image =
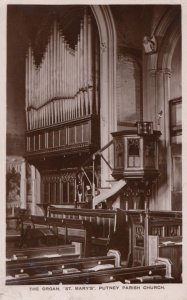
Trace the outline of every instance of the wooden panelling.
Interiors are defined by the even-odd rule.
[[[62,128],[59,130],[60,134],[60,145],[65,145],[66,143],[66,128]]]
[[[98,149],[99,143],[99,133],[98,118],[90,116],[79,120],[71,122],[66,122],[57,126],[35,130],[27,132],[27,153],[31,158],[33,154],[36,158],[38,155],[46,155],[50,154],[50,156],[54,154],[56,156],[59,152],[69,154],[82,151],[81,150],[89,152],[92,148],[94,149]]]
[[[68,144],[71,144],[69,145],[74,144],[76,143],[75,136],[75,127],[73,126],[74,127],[69,127],[68,130]]]
[[[59,145],[59,129],[58,131],[54,131],[54,147],[59,147],[60,143]]]
[[[54,143],[53,145],[53,131],[49,131],[48,134],[48,148],[49,148],[53,147]]]
[[[128,178],[153,178],[158,176],[158,153],[157,148],[158,144],[157,140],[161,133],[158,131],[154,131],[149,133],[149,126],[151,129],[151,122],[143,122],[142,127],[146,134],[140,132],[140,134],[135,130],[125,130],[120,132],[116,132],[112,133],[114,144],[114,161],[113,176],[118,179],[123,177]],[[148,127],[143,125],[148,125],[146,124],[150,123]]]
[[[56,182],[56,204],[60,204],[60,182]]]
[[[89,142],[90,138],[90,124],[88,123],[84,123],[83,126],[83,142]]]
[[[40,149],[44,149],[45,147],[45,133],[41,133],[40,136]]]
[[[40,140],[39,142],[40,137],[39,134],[36,134],[35,137],[35,151],[39,150],[40,149],[39,145],[40,147]]]
[[[162,257],[170,259],[172,262],[172,275],[177,281],[181,281],[182,267],[182,245],[173,244],[169,245],[169,244],[165,246],[163,245],[159,247],[159,256]]]
[[[83,142],[82,135],[82,129],[83,125],[79,125],[75,127],[76,133],[76,143],[80,143]]]
[[[32,153],[34,150],[34,136],[31,136],[30,139],[30,149],[29,149]]]

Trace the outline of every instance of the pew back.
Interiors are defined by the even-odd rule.
[[[29,263],[34,259],[39,260],[48,256],[53,258],[54,257],[58,256],[63,257],[67,257],[74,256],[78,257],[80,254],[77,250],[75,246],[75,245],[57,245],[53,246],[28,248],[7,248],[6,251],[6,257],[9,265],[17,263],[21,264],[29,261]]]
[[[124,213],[128,216],[130,220],[131,236],[131,244],[132,264],[133,266],[140,265],[147,265],[150,263],[149,259],[151,255],[150,254],[155,251],[149,244],[151,236],[155,236],[158,240],[157,244],[158,250],[158,256],[170,259],[172,262],[172,275],[175,279],[179,281],[181,280],[182,266],[182,216],[181,212],[158,211],[145,211],[129,211]]]
[[[49,217],[53,217],[67,220],[68,219],[80,220],[84,220],[92,224],[92,232],[93,236],[103,238],[107,238],[115,231],[116,223],[116,212],[114,211],[95,209],[97,210],[85,209],[72,209],[60,208],[52,207],[53,206],[49,207],[48,212]]]
[[[33,240],[41,236],[41,234],[45,236],[47,243],[49,238],[53,237],[53,242],[58,245],[58,241],[62,241],[62,237],[64,238],[63,241],[65,244],[73,242],[83,243],[83,250],[81,255],[86,256],[90,256],[91,246],[91,228],[88,222],[84,220],[72,219],[61,219],[49,217],[35,216],[29,216],[28,219],[24,219],[22,222],[22,244],[24,244],[26,240],[31,240],[31,233]],[[29,230],[27,229],[29,225]],[[26,228],[24,232],[24,227]]]
[[[127,268],[121,267],[115,267],[111,265],[106,264],[106,268],[97,270],[93,267],[89,269],[84,268],[85,267],[84,262],[81,262],[83,268],[73,273],[66,273],[62,271],[54,273],[50,271],[48,274],[35,274],[31,276],[15,278],[13,279],[8,279],[6,282],[7,285],[15,285],[48,284],[97,284],[113,282],[119,281],[126,284],[126,280],[139,279],[139,283],[144,282],[152,282],[159,278],[158,282],[162,283],[166,282],[170,282],[171,279],[166,279],[166,265],[162,264],[151,266]],[[85,260],[87,260],[87,264],[89,262],[89,258]]]

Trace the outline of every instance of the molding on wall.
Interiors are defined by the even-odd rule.
[[[100,56],[100,104],[101,102],[100,118],[101,147],[107,144],[112,138],[110,133],[117,130],[117,118],[116,111],[117,113],[116,102],[116,46],[117,40],[115,27],[114,22],[109,6],[105,5],[91,5],[92,10],[98,27],[100,42],[100,49],[101,47]],[[101,186],[107,186],[106,180],[111,179],[110,171],[108,167],[102,159],[101,164]],[[106,160],[110,163],[113,158],[113,153],[112,149],[106,149],[103,154]]]
[[[171,209],[171,156],[170,141],[169,118],[169,110],[170,90],[171,64],[174,51],[177,44],[180,38],[181,33],[180,10],[176,9],[175,10],[171,7],[161,18],[154,32],[155,36],[159,37],[159,47],[157,53],[146,57],[144,62],[145,64],[144,72],[150,75],[144,76],[144,90],[146,91],[144,99],[144,118],[148,116],[154,123],[155,129],[160,130],[162,134],[160,141],[160,163],[161,177],[158,183],[158,187],[152,205],[151,209]],[[160,111],[164,113],[159,125],[157,123],[157,116]],[[149,98],[152,98],[150,103]]]

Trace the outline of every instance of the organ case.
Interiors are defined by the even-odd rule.
[[[100,133],[99,110],[100,106],[99,91],[99,37],[94,19],[89,8],[83,6],[79,12],[79,27],[77,22],[69,25],[74,31],[74,36],[68,31],[62,20],[56,17],[49,33],[47,33],[46,44],[39,60],[35,49],[29,45],[26,57],[26,99],[25,103],[27,130],[26,135],[27,151],[26,156],[29,163],[34,165],[39,171],[41,177],[40,183],[40,188],[41,200],[36,204],[45,209],[48,204],[55,204],[76,205],[77,197],[77,186],[79,181],[81,181],[82,187],[82,200],[84,203],[85,197],[85,188],[89,183],[91,176],[81,175],[77,176],[85,162],[91,154],[99,149],[100,137]],[[93,167],[91,159],[86,166],[89,169]],[[99,161],[97,161],[97,165],[95,169],[99,170]]]
[[[94,143],[98,149],[99,133],[98,127],[99,123],[99,52],[98,47],[99,43],[98,36],[93,29],[95,25],[91,15],[85,8],[80,24],[80,28],[77,40],[74,45],[70,45],[68,40],[65,36],[63,30],[56,20],[52,28],[43,54],[39,62],[35,59],[34,51],[30,44],[26,57],[26,116],[27,130],[26,134],[27,138],[27,154],[30,156],[37,154],[52,153],[75,151],[79,152],[82,149],[89,152],[94,140]]]

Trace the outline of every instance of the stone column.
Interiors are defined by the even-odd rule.
[[[156,129],[156,113],[157,103],[156,96],[157,98],[156,81],[156,69],[151,69],[147,70],[146,67],[147,67],[145,64],[144,69],[144,76],[143,95],[143,120],[146,121],[152,121],[153,123],[153,128]],[[155,206],[156,201],[157,197],[157,181],[153,186],[152,195],[149,202],[149,207],[152,209],[156,209]]]
[[[144,86],[143,109],[143,120],[148,121],[152,121],[154,129],[160,130],[162,134],[159,140],[159,167],[160,175],[154,187],[153,192],[153,196],[150,200],[150,209],[160,209],[167,210],[171,209],[171,167],[170,140],[169,117],[169,109],[170,89],[170,70],[166,69],[151,69],[150,65],[145,58],[144,75]],[[161,112],[161,118],[158,117]],[[152,65],[156,66],[154,63]]]
[[[22,159],[21,164],[21,173],[20,190],[20,208],[26,209],[27,208],[26,199],[26,163],[25,159]]]
[[[157,130],[160,130],[162,134],[160,138],[159,147],[159,159],[160,179],[158,182],[158,203],[159,209],[167,210],[171,210],[171,156],[170,137],[169,118],[170,120],[169,111],[170,87],[170,81],[171,73],[169,69],[164,69],[157,72],[157,89],[158,93],[157,97]],[[161,111],[163,116],[159,119],[158,115]]]
[[[108,5],[91,5],[92,10],[98,27],[100,43],[100,99],[101,103],[100,108],[100,117],[101,147],[107,144],[112,138],[110,133],[117,130],[116,105],[116,52],[117,38],[116,34],[115,25],[112,14]],[[110,185],[106,180],[112,179],[111,171],[103,160],[101,160],[101,186],[106,187]],[[113,151],[112,146],[103,152],[105,158],[110,164],[113,160]]]
[[[155,130],[156,126],[156,109],[157,105],[156,100],[157,93],[156,88],[156,70],[154,69],[152,69],[147,71],[148,73],[145,79],[146,81],[146,83],[144,85],[144,90],[145,88],[143,99],[143,120],[146,121],[152,121],[153,123],[153,127]]]
[[[36,199],[37,201],[36,192],[36,169],[32,164],[31,166],[31,189],[32,193],[31,200],[32,198],[31,207],[31,213],[32,215],[36,214]]]
[[[115,94],[114,88],[112,84],[114,80],[111,77],[116,74],[116,70],[113,70],[113,66],[108,65],[109,50],[105,43],[101,43],[101,62],[102,60],[101,67],[101,74],[100,72],[101,80],[101,109],[100,124],[101,132],[100,130],[101,136],[101,147],[105,146],[112,138],[110,133],[116,131],[117,129],[116,103],[114,98],[115,98],[114,94]],[[111,171],[105,162],[101,158],[101,187],[109,187],[107,180],[112,180]],[[107,160],[111,166],[113,162],[113,147],[111,146],[102,153],[106,160]]]
[[[159,140],[159,167],[160,175],[156,183],[154,188],[153,197],[150,202],[150,208],[158,210],[169,210],[171,207],[171,194],[170,190],[171,184],[171,161],[170,148],[169,113],[169,102],[170,80],[170,72],[167,68],[163,70],[149,70],[149,78],[147,82],[147,92],[146,103],[144,103],[145,109],[144,120],[148,120],[153,121],[154,129],[160,130],[162,134]],[[158,116],[161,115],[161,117]]]

